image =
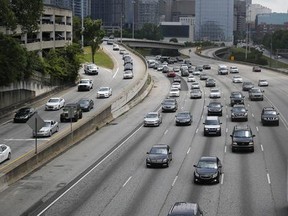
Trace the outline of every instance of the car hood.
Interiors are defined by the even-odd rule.
[[[58,102],[47,102],[46,105],[58,105],[60,103]]]
[[[159,160],[168,159],[168,155],[154,154],[149,154],[149,156],[147,158],[151,160]]]
[[[249,142],[253,141],[253,138],[251,137],[233,137],[233,141],[238,142]]]
[[[196,172],[200,175],[206,175],[204,174],[208,175],[206,174],[212,175],[217,173],[217,169],[209,168],[196,168]]]
[[[156,118],[144,118],[144,121],[158,121],[160,119]]]
[[[190,121],[190,118],[184,117],[176,117],[176,120],[179,121]]]
[[[214,107],[208,107],[208,110],[211,111],[221,111],[222,108]]]
[[[52,128],[49,127],[42,127],[39,131],[39,132],[43,132],[48,131]]]
[[[207,129],[214,128],[220,128],[220,125],[205,125],[205,128],[209,128]]]
[[[261,115],[266,118],[278,118],[278,115],[266,114]]]

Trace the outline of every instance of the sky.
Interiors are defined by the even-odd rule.
[[[287,13],[288,9],[288,0],[252,0],[252,4],[260,4],[273,10],[272,11],[272,12],[283,13]]]

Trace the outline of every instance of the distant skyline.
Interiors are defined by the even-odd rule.
[[[259,4],[269,8],[273,11],[271,12],[286,13],[287,13],[288,7],[288,0],[252,0],[252,3],[255,4]]]

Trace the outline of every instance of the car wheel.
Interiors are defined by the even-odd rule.
[[[279,126],[279,120],[276,124],[276,126]]]
[[[254,152],[254,148],[255,147],[251,148],[250,152]]]
[[[59,104],[57,108],[59,111],[61,107],[60,106]]]
[[[57,126],[56,131],[57,133],[59,130],[59,126]]]
[[[235,152],[235,150],[232,146],[232,152]]]
[[[218,173],[218,175],[216,179],[216,183],[220,183],[220,173]]]
[[[12,159],[11,158],[11,153],[9,151],[7,159],[8,160]]]
[[[50,129],[49,134],[48,136],[51,137],[52,135],[52,131]]]
[[[196,184],[198,183],[195,177],[194,177],[193,181],[195,185]]]

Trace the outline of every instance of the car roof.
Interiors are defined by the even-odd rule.
[[[169,216],[170,215],[187,215],[192,213],[192,215],[196,215],[198,208],[198,204],[194,203],[182,202],[176,202],[171,209]]]
[[[207,115],[206,120],[219,120],[219,117],[217,116],[208,116]]]
[[[165,144],[155,144],[151,147],[154,148],[166,148],[170,146],[166,144]]]
[[[202,157],[198,160],[201,161],[207,161],[216,162],[217,161],[217,157],[215,156],[200,156]]]

